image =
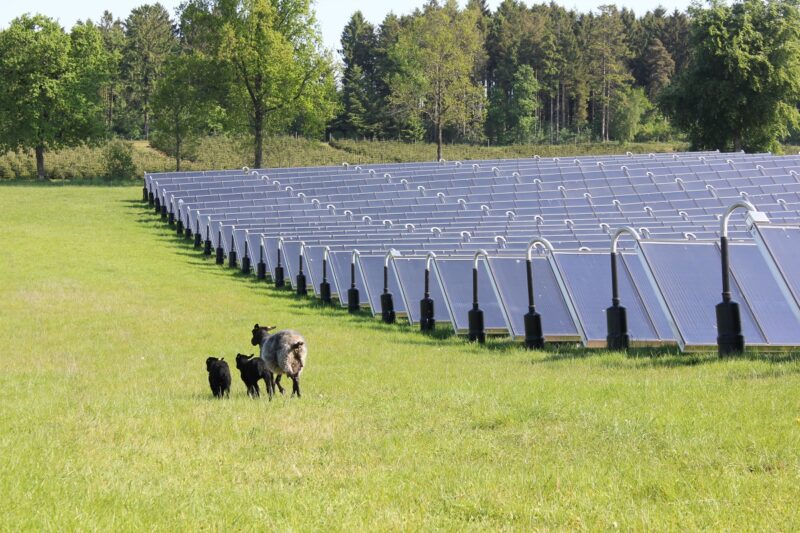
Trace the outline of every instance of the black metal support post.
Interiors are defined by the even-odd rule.
[[[266,280],[266,265],[264,261],[264,252],[263,245],[260,245],[259,248],[260,255],[259,256],[259,261],[257,265],[257,280]]]

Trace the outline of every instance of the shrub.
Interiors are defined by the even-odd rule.
[[[115,140],[108,143],[104,150],[104,159],[106,176],[111,179],[134,179],[137,175],[137,169],[133,161],[133,148],[131,144],[120,140]]]

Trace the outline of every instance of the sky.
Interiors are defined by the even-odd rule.
[[[133,8],[146,3],[153,3],[147,0],[79,0],[75,1],[55,0],[27,0],[18,4],[10,0],[0,0],[0,28],[7,26],[11,20],[25,13],[40,13],[56,19],[68,29],[77,21],[89,18],[98,21],[104,10],[109,10],[117,17],[124,19]],[[335,51],[340,47],[339,42],[342,31],[350,16],[357,10],[361,10],[367,19],[377,25],[391,11],[397,14],[409,13],[423,4],[425,0],[316,0],[316,11],[325,46]],[[639,15],[660,5],[671,11],[676,8],[683,10],[690,4],[690,0],[620,0],[613,3],[621,7],[627,7],[632,9]],[[600,5],[610,3],[609,0],[555,0],[567,8],[585,12],[596,9]],[[181,0],[161,0],[162,5],[173,15]],[[493,10],[500,4],[501,0],[488,0],[489,7]],[[540,3],[544,0],[526,0],[525,4]],[[467,0],[458,0],[462,6]]]

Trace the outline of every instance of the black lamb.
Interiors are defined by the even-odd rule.
[[[240,371],[242,380],[246,386],[249,394],[253,399],[260,396],[259,380],[264,379],[268,395],[271,401],[274,393],[273,375],[269,370],[265,362],[259,357],[257,358],[252,355],[248,356],[244,354],[237,354],[236,359],[236,366]]]
[[[224,358],[219,359],[214,357],[208,357],[206,361],[206,365],[209,376],[209,382],[213,396],[217,398],[229,397],[231,381],[231,376],[228,364],[224,360]]]

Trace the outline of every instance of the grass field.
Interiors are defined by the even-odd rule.
[[[0,531],[85,530],[122,531],[271,530],[523,530],[540,529],[733,530],[797,530],[800,525],[800,361],[794,356],[752,357],[721,361],[714,356],[637,352],[631,355],[571,349],[531,353],[499,341],[475,347],[454,336],[435,340],[406,327],[390,327],[278,291],[206,261],[141,205],[139,187],[0,187],[3,252],[0,273]],[[303,378],[303,400],[250,401],[235,369],[231,400],[215,402],[210,396],[203,360],[213,353],[232,361],[237,351],[251,353],[250,328],[256,322],[300,329],[309,341],[309,363]]]

